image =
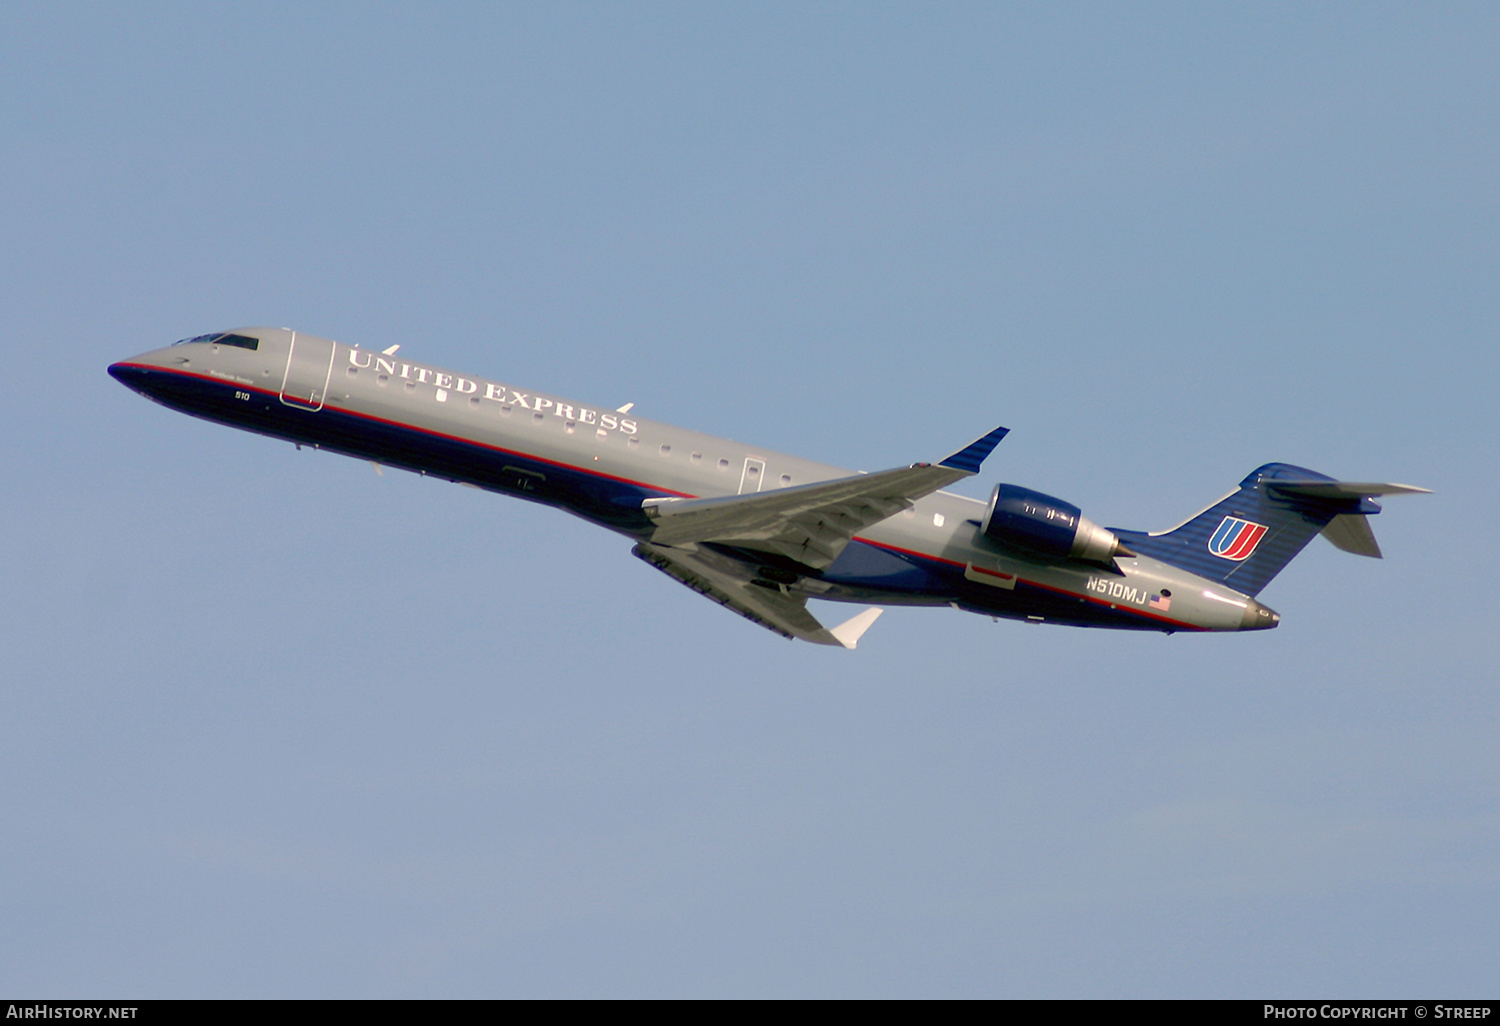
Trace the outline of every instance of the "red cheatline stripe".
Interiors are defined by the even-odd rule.
[[[1113,608],[1117,611],[1139,616],[1189,630],[1208,630],[1203,627],[1139,609],[1121,606],[1108,600],[1023,578],[1017,575],[1017,583],[1027,585],[1060,595],[1084,600],[1094,604]],[[913,550],[856,536],[854,540],[876,547],[956,567],[967,567],[967,563],[955,561]]]
[[[608,474],[590,468],[573,465],[517,450],[509,449],[463,436],[451,435],[431,429],[348,409],[334,409],[325,405],[322,411],[352,417],[446,440],[462,443],[498,453],[520,457],[536,462],[571,470],[595,477],[645,488],[684,498],[697,498],[695,494],[676,491],[649,483]],[[154,366],[124,363],[120,365],[154,372],[175,374],[245,391],[256,392],[268,397],[280,399],[279,392],[196,373]]]
[[[966,568],[968,564],[964,562],[956,561],[939,556],[915,550],[908,549],[887,543],[878,542],[856,535],[852,540],[861,542],[875,547],[918,557],[930,561],[961,568]]]
[[[1094,596],[1080,594],[1064,589],[1032,581],[1021,579],[1019,583],[1025,583],[1044,590],[1071,597],[1078,598],[1098,605],[1109,606],[1117,611],[1129,613],[1189,630],[1209,630],[1199,625],[1176,620],[1140,609],[1128,608]]]

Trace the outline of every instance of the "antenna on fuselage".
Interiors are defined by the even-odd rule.
[[[388,356],[394,355],[400,349],[400,344],[396,344],[382,350],[382,354]]]
[[[615,411],[622,414],[630,412],[635,404],[632,402],[624,404]]]

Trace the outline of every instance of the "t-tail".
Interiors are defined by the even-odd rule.
[[[1313,471],[1283,463],[1269,463],[1255,470],[1242,481],[1238,489],[1175,529],[1158,534],[1115,529],[1115,534],[1128,549],[1224,584],[1244,594],[1254,597],[1320,532],[1342,550],[1377,558],[1382,556],[1366,518],[1380,511],[1377,496],[1428,492],[1423,488],[1391,483],[1342,482]]]

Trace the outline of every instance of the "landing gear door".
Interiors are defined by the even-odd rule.
[[[280,394],[281,401],[287,405],[315,412],[322,409],[326,398],[335,351],[335,343],[325,339],[293,333],[287,366]]]

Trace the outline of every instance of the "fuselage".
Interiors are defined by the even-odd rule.
[[[641,506],[646,499],[728,496],[831,480],[854,472],[510,384],[283,329],[246,328],[145,353],[109,367],[116,379],[168,407],[242,429],[561,508],[638,541],[649,539],[654,525]],[[748,553],[806,596],[836,601],[901,605],[946,605],[999,617],[1072,625],[1165,631],[1231,631],[1274,626],[1278,617],[1247,595],[1143,555],[1117,559],[1113,568],[1033,558],[998,545],[978,530],[986,505],[979,500],[940,491],[858,534],[832,565],[820,572]]]

